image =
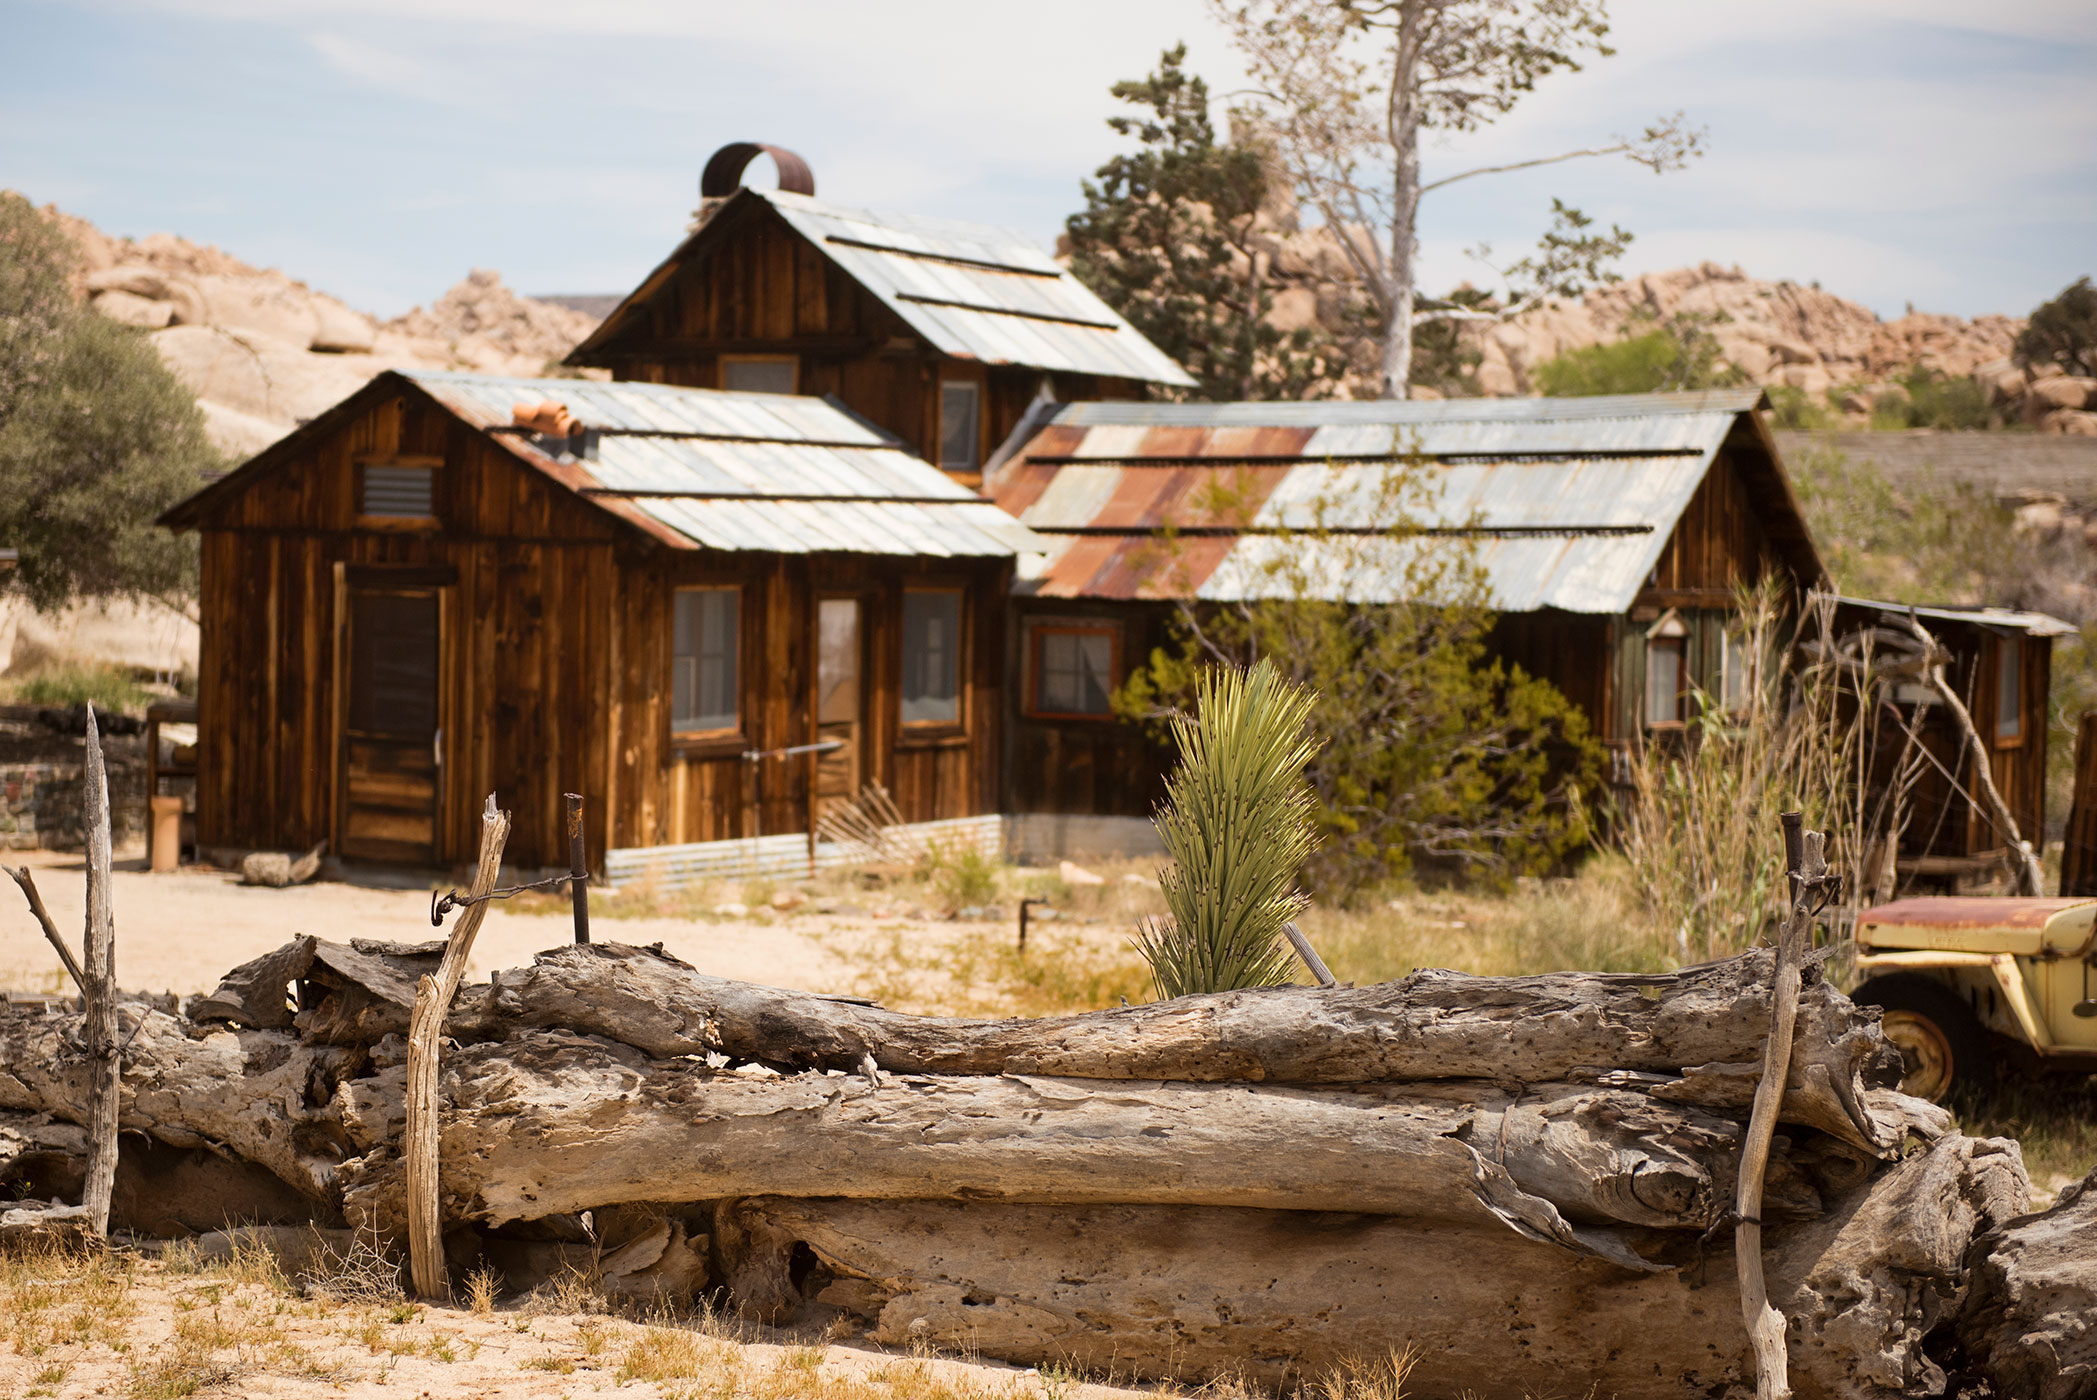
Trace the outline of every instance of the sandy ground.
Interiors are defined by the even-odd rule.
[[[190,867],[156,876],[137,859],[118,860],[113,889],[119,985],[129,990],[186,993],[212,991],[224,972],[303,933],[339,941],[357,937],[413,942],[441,935],[429,922],[430,892],[321,882],[284,889],[243,886],[232,873]],[[836,950],[861,937],[916,931],[933,938],[953,925],[894,917],[828,916],[805,912],[777,917],[765,911],[751,918],[693,919],[662,917],[600,919],[598,938],[640,945],[661,941],[667,950],[707,973],[766,984],[818,990],[842,990],[850,977]],[[529,965],[533,954],[573,939],[567,913],[520,912],[497,902],[484,922],[469,962],[468,980],[484,980],[492,970]],[[11,882],[0,882],[0,989],[58,992],[63,975],[60,965]],[[85,920],[85,885],[81,856],[41,851],[13,853],[1,864],[28,865],[55,922],[76,948]]]
[[[1101,1400],[1157,1394],[961,1358],[899,1355],[859,1343],[791,1335],[688,1315],[649,1321],[577,1309],[574,1300],[511,1300],[492,1307],[426,1306],[392,1298],[337,1302],[281,1277],[256,1281],[253,1271],[187,1273],[155,1261],[86,1264],[77,1259],[8,1267],[0,1292],[9,1308],[0,1325],[0,1396],[69,1399],[107,1395],[159,1400],[195,1394],[296,1400],[519,1397],[540,1400],[608,1393],[639,1400]]]

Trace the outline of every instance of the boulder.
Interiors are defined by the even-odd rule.
[[[2082,409],[2097,403],[2097,379],[2055,374],[2032,382],[2026,391],[2026,403],[2033,411],[2042,413],[2058,409]]]
[[[1319,299],[1317,293],[1306,287],[1293,287],[1275,294],[1265,319],[1270,326],[1285,333],[1314,327],[1318,323]]]
[[[316,295],[309,304],[314,313],[316,325],[310,343],[311,350],[324,353],[370,353],[374,350],[376,331],[372,320],[330,297]]]
[[[311,346],[318,323],[310,294],[279,275],[266,274],[259,276],[206,276],[196,281],[205,303],[206,323],[214,327],[266,338],[304,351]]]
[[[2039,426],[2041,432],[2070,436],[2097,437],[2097,412],[2063,408],[2047,413],[2040,419]]]
[[[91,302],[93,309],[104,316],[123,324],[150,330],[158,330],[170,325],[175,307],[167,301],[157,301],[119,288],[96,293]]]
[[[257,417],[207,399],[199,399],[199,407],[204,415],[206,436],[220,452],[237,461],[244,461],[278,440],[296,426],[292,420],[274,420]]]
[[[253,418],[289,426],[297,420],[316,416],[366,383],[371,374],[307,353],[303,345],[287,343],[254,333],[239,333],[213,326],[178,325],[154,333],[152,342],[166,364],[199,398]]]
[[[85,280],[85,288],[91,295],[119,291],[150,300],[166,300],[169,295],[169,279],[161,270],[142,263],[125,263],[90,273]]]

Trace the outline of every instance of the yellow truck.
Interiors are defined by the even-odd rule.
[[[1904,1054],[1904,1091],[1936,1101],[1955,1083],[1985,1081],[2005,1059],[2025,1068],[2071,1073],[2097,1073],[2097,993],[2093,993],[2092,959],[2097,956],[2097,898],[1926,897],[1906,899],[1862,911],[1857,922],[1854,1001],[1883,1007],[1883,1030]]]

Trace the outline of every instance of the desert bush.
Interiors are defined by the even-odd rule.
[[[1883,728],[1901,721],[1825,650],[1817,659],[1794,645],[1779,585],[1767,580],[1740,601],[1741,654],[1755,659],[1741,705],[1732,709],[1710,695],[1697,695],[1696,715],[1678,744],[1649,743],[1631,758],[1629,794],[1620,798],[1612,840],[1629,862],[1650,915],[1668,941],[1667,954],[1680,963],[1729,955],[1757,942],[1782,914],[1787,896],[1779,814],[1800,810],[1808,828],[1829,832],[1828,865],[1842,874],[1851,913],[1863,887],[1869,842],[1901,825],[1897,784],[1875,794],[1865,780]],[[1811,636],[1832,637],[1833,599],[1814,594],[1796,626]]]
[[[1570,350],[1538,366],[1533,379],[1538,389],[1547,396],[1591,396],[1710,389],[1740,382],[1740,372],[1719,366],[1720,346],[1703,319],[1680,314],[1659,325],[1614,342]]]
[[[1264,658],[1247,670],[1227,666],[1210,669],[1196,683],[1197,711],[1171,721],[1180,764],[1167,779],[1166,795],[1155,821],[1171,862],[1160,875],[1169,916],[1142,924],[1136,945],[1150,967],[1160,998],[1271,985],[1291,980],[1295,959],[1281,932],[1309,903],[1296,882],[1315,844],[1312,819],[1316,804],[1304,771],[1316,749],[1307,731],[1314,698]]]
[[[1766,390],[1771,402],[1771,427],[1780,430],[1815,431],[1829,430],[1841,426],[1840,416],[1821,398],[1809,395],[1803,390],[1787,385],[1771,385]]]
[[[1382,468],[1351,468],[1333,496],[1304,502],[1300,525],[1274,530],[1236,582],[1237,601],[1176,604],[1168,646],[1156,649],[1116,696],[1117,713],[1164,732],[1193,705],[1201,677],[1219,663],[1245,668],[1265,659],[1313,697],[1309,724],[1318,746],[1309,767],[1320,843],[1306,864],[1306,881],[1321,899],[1344,900],[1425,867],[1473,883],[1496,884],[1551,869],[1589,835],[1578,793],[1592,781],[1600,760],[1584,715],[1553,686],[1491,656],[1490,587],[1473,536],[1422,527],[1436,487],[1433,469],[1410,460]],[[1194,503],[1207,519],[1249,518],[1251,501],[1231,473],[1221,470]],[[1173,589],[1177,541],[1161,543],[1160,590]]]
[[[1881,394],[1873,403],[1870,426],[1880,430],[1931,429],[1951,431],[1985,429],[1997,421],[1985,390],[1972,376],[1949,376],[1940,370],[1917,367],[1898,380],[1905,392]]]
[[[921,873],[927,877],[948,910],[989,904],[997,898],[1002,867],[1000,862],[971,844],[958,841],[951,846],[936,841],[929,844]]]
[[[18,704],[64,707],[90,702],[101,712],[139,712],[150,699],[145,689],[126,671],[116,666],[79,663],[60,663],[41,667],[29,674],[0,681],[0,687]]]

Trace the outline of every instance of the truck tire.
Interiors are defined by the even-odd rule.
[[[1968,1006],[1954,990],[1930,978],[1909,972],[1868,979],[1850,994],[1854,1002],[1882,1007],[1882,1026],[1889,1040],[1901,1050],[1905,1064],[1901,1092],[1941,1102],[1954,1084],[1986,1084],[1995,1074],[1995,1059],[1988,1036]]]

